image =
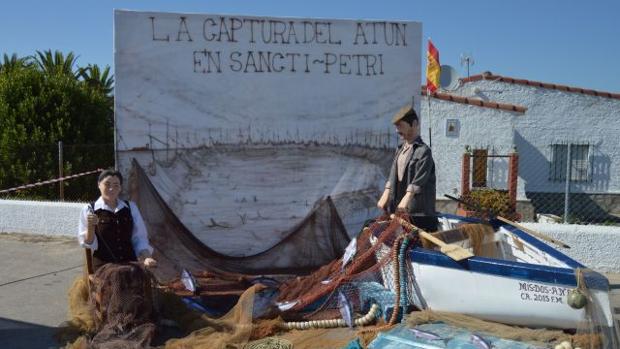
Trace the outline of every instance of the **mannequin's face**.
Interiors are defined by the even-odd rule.
[[[412,142],[419,134],[419,125],[417,121],[414,121],[412,126],[408,122],[402,120],[395,124],[396,131],[399,135],[403,141],[407,141]]]
[[[119,178],[115,176],[108,176],[101,181],[98,185],[102,198],[107,201],[115,201],[118,197],[120,193],[121,189],[121,183]]]

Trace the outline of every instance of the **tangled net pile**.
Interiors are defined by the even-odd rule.
[[[175,280],[151,297],[148,278],[140,267],[112,265],[102,267],[95,276],[94,291],[90,296],[84,291],[85,283],[78,280],[71,294],[74,326],[91,333],[74,342],[71,348],[151,348],[157,325],[161,325],[161,319],[171,320],[183,330],[183,338],[171,339],[157,347],[166,348],[242,348],[246,349],[275,347],[314,348],[335,348],[344,347],[355,338],[361,339],[362,346],[369,343],[379,331],[388,329],[407,316],[406,324],[413,326],[423,323],[438,321],[490,334],[552,345],[565,340],[581,344],[584,349],[596,349],[605,347],[600,339],[594,336],[583,337],[584,331],[580,331],[574,336],[559,331],[529,330],[483,321],[460,314],[436,313],[428,310],[411,312],[413,293],[411,264],[406,262],[407,250],[421,244],[416,231],[405,228],[395,220],[379,217],[361,232],[351,249],[354,253],[332,261],[309,275],[294,277],[280,283],[268,278],[218,271],[203,271],[198,274],[199,288],[211,288],[210,297],[217,297],[217,292],[229,297],[225,287],[214,293],[214,285],[234,285],[245,289],[232,309],[222,316],[215,318],[189,310],[179,296],[190,295],[180,280]],[[486,227],[464,226],[459,234],[468,238],[470,245],[477,254],[487,254],[481,243],[492,232]],[[597,329],[589,328],[587,333],[593,333]]]

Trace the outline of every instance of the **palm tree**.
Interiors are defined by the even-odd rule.
[[[65,56],[61,51],[55,51],[47,50],[43,52],[37,51],[34,59],[35,63],[39,69],[48,74],[64,74],[73,76],[77,78],[79,72],[74,72],[74,65],[76,64],[77,58],[72,51]]]
[[[110,67],[106,66],[102,71],[97,64],[92,65],[90,64],[85,68],[80,68],[78,74],[89,86],[96,89],[100,89],[106,96],[110,96],[113,90],[114,86],[114,79],[110,72]]]
[[[13,53],[10,57],[6,53],[3,55],[3,59],[0,63],[0,72],[26,67],[31,65],[28,57],[24,58],[18,58],[17,54]]]

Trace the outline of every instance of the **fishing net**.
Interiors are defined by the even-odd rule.
[[[602,349],[620,348],[620,330],[618,326],[618,322],[613,320],[609,303],[609,299],[610,293],[608,281],[601,275],[593,270],[579,268],[574,271],[577,282],[577,288],[572,290],[567,297],[569,305],[577,309],[584,303],[583,310],[585,314],[584,318],[579,324],[573,341],[578,344],[577,346],[583,349]]]
[[[67,328],[77,328],[86,333],[87,337],[81,337],[67,347],[71,348],[83,348],[104,349],[117,348],[121,349],[142,348],[149,348],[156,330],[151,284],[151,278],[139,263],[123,264],[108,263],[100,267],[92,276],[88,282],[86,278],[77,278],[69,292],[69,306],[71,319]]]
[[[184,225],[168,206],[159,194],[140,165],[135,160],[129,182],[130,197],[137,203],[149,231],[149,238],[155,250],[155,256],[159,263],[153,274],[160,283],[166,284],[178,277],[183,267],[198,275],[203,271],[250,275],[305,275],[341,256],[350,240],[334,204],[329,196],[319,200],[309,214],[287,233],[281,241],[264,251],[250,256],[238,257],[224,255],[210,248],[197,238]],[[248,286],[235,288],[239,295]],[[246,240],[240,242],[247,245],[253,242]]]
[[[306,349],[329,348],[345,348],[348,343],[359,336],[357,331],[347,328],[325,329],[316,328],[301,331],[295,330],[285,333],[279,335],[279,337],[292,343],[294,349]],[[250,349],[250,342],[249,344],[245,349]]]
[[[89,290],[85,277],[79,276],[74,281],[68,292],[69,304],[69,324],[66,325],[73,327],[82,332],[91,332],[95,331],[95,322],[91,307],[89,303]]]
[[[407,249],[417,243],[417,236],[406,230],[396,221],[389,221],[382,217],[365,228],[358,237],[355,253],[350,260],[338,259],[305,277],[300,277],[287,281],[279,289],[278,304],[291,308],[283,310],[282,317],[288,321],[306,320],[305,327],[319,327],[327,324],[319,320],[333,319],[342,317],[343,301],[354,319],[350,323],[368,325],[360,319],[369,318],[369,314],[383,317],[391,324],[395,323],[406,309],[409,303],[406,293],[409,274],[406,270],[405,258]],[[390,252],[383,255],[380,250],[387,247]],[[388,265],[392,266],[390,275],[384,270]],[[304,323],[293,328],[304,327]],[[372,310],[373,306],[377,309],[376,314]],[[390,288],[383,287],[390,283]]]
[[[443,322],[456,327],[467,329],[473,332],[481,332],[506,339],[521,341],[533,342],[543,346],[564,341],[570,341],[571,336],[560,330],[532,329],[508,325],[484,320],[474,317],[462,314],[427,310],[412,312],[408,314],[405,321],[411,327],[426,323],[439,322]]]
[[[217,319],[212,319],[206,316],[201,316],[202,328],[195,331],[183,338],[169,340],[165,345],[165,349],[202,348],[211,348],[215,349],[226,348],[242,348],[250,339],[254,329],[253,320],[253,310],[255,294],[258,286],[254,286],[244,292],[235,306],[225,315]]]
[[[100,349],[115,348],[148,348],[155,333],[155,327],[150,278],[145,270],[138,263],[124,264],[117,264],[109,263],[102,266],[95,272],[91,287],[90,304],[93,313],[96,333],[89,343],[88,347]]]
[[[95,329],[95,320],[92,312],[92,308],[89,303],[89,290],[86,276],[79,276],[74,281],[68,291],[68,314],[69,320],[60,325],[55,335],[56,340],[60,343],[73,343],[66,346],[67,349],[79,348],[86,348],[88,341],[86,337],[80,337],[84,334],[89,333],[94,333]]]

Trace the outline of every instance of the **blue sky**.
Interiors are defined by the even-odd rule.
[[[3,2],[0,14],[0,53],[16,53],[21,56],[34,54],[36,50],[48,49],[75,52],[79,57],[78,64],[113,65],[113,8],[123,9],[177,12],[333,18],[413,20],[422,22],[424,38],[430,36],[440,52],[441,63],[455,66],[462,75],[466,74],[459,61],[461,53],[471,53],[476,63],[471,69],[472,74],[488,71],[501,75],[620,93],[620,0],[567,1],[549,0],[526,1],[478,0],[456,1],[383,0],[379,1],[326,0],[298,1],[273,0],[161,1],[151,0],[135,1],[65,0],[43,1],[21,0]]]

